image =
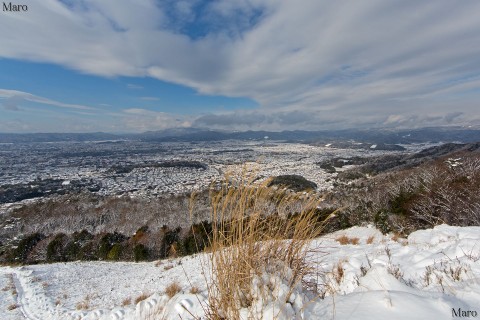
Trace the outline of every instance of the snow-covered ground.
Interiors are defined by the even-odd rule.
[[[274,300],[286,293],[282,287],[288,279],[278,278],[273,268],[254,280],[255,286],[262,287],[265,281],[276,286],[269,297],[261,299],[263,318],[296,319],[450,319],[458,317],[480,318],[480,227],[452,227],[443,225],[432,229],[414,232],[406,239],[384,236],[377,229],[356,227],[331,234],[313,242],[311,246],[313,253],[308,257],[319,273],[311,278],[317,283],[318,296],[314,298],[299,287],[289,297],[283,305]],[[208,266],[205,254],[190,257],[147,263],[80,262],[0,268],[0,319],[193,319],[192,315],[203,316],[207,301]],[[171,299],[164,293],[166,287],[177,281],[182,291]],[[150,297],[138,303],[134,301],[143,295]]]

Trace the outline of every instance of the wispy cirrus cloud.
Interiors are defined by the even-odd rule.
[[[19,110],[19,106],[22,101],[28,101],[48,105],[56,107],[80,110],[94,110],[96,109],[88,106],[76,104],[72,104],[61,102],[32,94],[25,92],[16,90],[0,89],[0,97],[3,101],[2,104],[5,109],[12,110]]]

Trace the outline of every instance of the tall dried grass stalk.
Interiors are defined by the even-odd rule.
[[[305,259],[309,251],[308,245],[311,240],[319,236],[328,218],[320,221],[317,208],[322,199],[311,194],[288,193],[287,190],[268,188],[266,184],[254,184],[252,179],[244,174],[240,180],[234,180],[227,177],[226,182],[211,192],[212,208],[211,218],[213,231],[210,241],[210,264],[211,280],[208,285],[209,301],[208,316],[212,319],[240,319],[240,309],[250,307],[253,301],[252,292],[252,280],[255,275],[260,275],[272,265],[284,265],[283,272],[288,273],[290,293],[312,270]]]

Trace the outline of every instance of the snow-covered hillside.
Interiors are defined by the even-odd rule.
[[[310,287],[315,286],[318,293],[316,297],[299,287],[285,299],[288,303],[281,304],[275,299],[290,292],[283,290],[285,279],[277,277],[273,268],[253,280],[255,286],[268,286],[272,293],[267,297],[258,297],[257,306],[262,312],[242,311],[246,318],[249,312],[263,318],[308,319],[450,319],[467,315],[471,318],[480,317],[480,227],[454,227],[443,225],[432,229],[414,232],[406,239],[382,235],[377,229],[356,227],[331,234],[313,242],[311,246],[313,252],[309,257],[317,272],[311,279]],[[204,316],[207,305],[208,259],[205,254],[178,259],[144,263],[81,262],[0,268],[0,319],[10,319],[192,319]],[[171,298],[163,292],[175,281],[180,285],[181,292]],[[135,304],[143,296],[148,298]]]

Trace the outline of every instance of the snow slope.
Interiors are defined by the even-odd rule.
[[[356,227],[330,234],[311,243],[312,253],[308,258],[318,271],[311,278],[317,285],[318,296],[314,297],[299,286],[287,297],[286,285],[289,280],[277,277],[274,265],[262,275],[253,279],[253,288],[261,288],[274,284],[271,294],[256,300],[257,312],[241,310],[245,320],[249,314],[255,314],[257,318],[270,319],[449,319],[461,312],[471,311],[470,316],[476,314],[480,318],[480,227],[454,227],[443,225],[431,229],[414,232],[406,239],[397,239],[382,235],[376,228]],[[192,315],[204,316],[207,304],[208,260],[206,254],[178,259],[147,263],[78,262],[18,267],[0,267],[0,319],[181,319],[193,319]],[[170,299],[164,292],[166,287],[175,281],[181,286],[182,292]],[[150,297],[138,303],[134,300],[143,294]],[[351,243],[344,245],[339,243],[342,236]],[[197,294],[190,293],[192,286],[199,290]],[[285,297],[288,303],[280,303],[280,297]]]

